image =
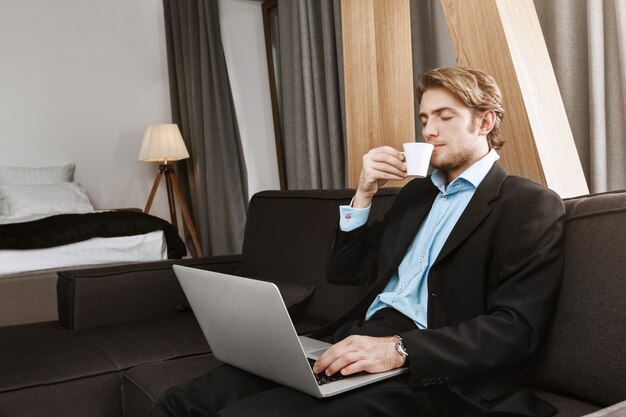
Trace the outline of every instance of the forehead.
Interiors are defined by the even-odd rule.
[[[446,108],[459,111],[470,111],[470,108],[463,103],[457,96],[444,87],[433,87],[426,90],[423,94],[420,103],[420,115],[427,115]]]

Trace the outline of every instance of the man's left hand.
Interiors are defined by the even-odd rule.
[[[329,376],[339,372],[343,375],[348,375],[363,371],[370,373],[378,373],[398,368],[404,365],[405,359],[396,349],[397,337],[393,336],[389,337],[376,337],[353,335],[333,345],[321,355],[314,365],[313,370],[316,373],[324,372]]]

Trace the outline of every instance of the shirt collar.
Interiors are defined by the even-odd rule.
[[[471,184],[476,188],[478,187],[496,161],[500,159],[500,158],[495,149],[491,149],[485,156],[476,162],[450,183],[452,184],[460,180],[464,180]],[[445,174],[436,168],[431,175],[431,180],[436,187],[445,192],[447,179]]]

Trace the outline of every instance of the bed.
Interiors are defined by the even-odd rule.
[[[177,231],[171,224],[164,220],[137,210],[115,210],[99,211],[94,209],[84,189],[73,181],[74,163],[61,166],[36,168],[16,167],[0,167],[0,326],[56,319],[56,272],[60,269],[97,265],[179,258],[186,256],[186,248]]]

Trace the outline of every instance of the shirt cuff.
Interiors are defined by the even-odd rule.
[[[371,206],[371,204],[366,208],[355,208],[350,205],[343,205],[339,207],[340,211],[340,220],[339,224],[340,230],[344,232],[348,232],[358,228],[366,224],[368,219]]]

